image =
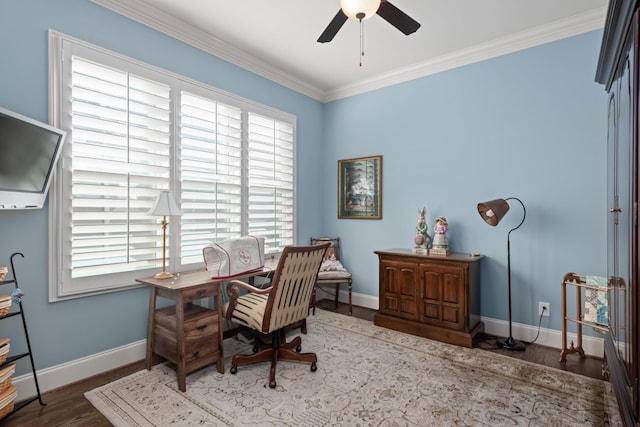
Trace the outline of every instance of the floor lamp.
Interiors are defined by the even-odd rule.
[[[520,199],[513,197],[505,199],[497,199],[482,203],[478,203],[477,207],[479,213],[486,223],[492,226],[496,226],[508,211],[509,207],[508,200],[514,200],[520,203],[523,209],[523,217],[520,223],[508,232],[507,245],[507,262],[508,284],[508,295],[509,335],[507,339],[497,339],[498,346],[511,350],[521,351],[525,350],[525,344],[514,339],[512,335],[512,314],[511,291],[510,247],[510,236],[511,232],[519,228],[524,222],[526,215],[526,209],[523,203]]]
[[[172,273],[166,271],[166,230],[168,225],[167,216],[173,216],[182,215],[181,211],[175,203],[170,191],[160,191],[155,202],[155,205],[149,210],[148,215],[163,216],[162,222],[161,222],[163,231],[162,256],[162,272],[156,274],[153,278],[160,279],[167,279],[173,277]]]

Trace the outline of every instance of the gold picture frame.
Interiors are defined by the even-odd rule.
[[[338,161],[338,218],[345,219],[381,219],[381,212],[382,188],[381,184],[382,168],[382,155],[341,160]]]

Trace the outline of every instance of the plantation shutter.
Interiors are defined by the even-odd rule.
[[[249,234],[265,237],[265,253],[280,251],[283,247],[294,243],[294,124],[281,121],[251,112],[248,113],[248,220]]]
[[[49,276],[50,302],[64,300],[138,286],[136,279],[153,275],[163,268],[163,217],[148,215],[160,190],[169,190],[182,212],[181,216],[168,217],[166,270],[174,273],[203,267],[202,248],[214,242],[252,234],[266,237],[266,254],[277,254],[284,246],[294,244],[294,170],[295,116],[268,107],[121,55],[51,31],[52,122],[67,132],[67,142],[63,148],[49,199]]]
[[[70,242],[72,255],[71,277],[75,278],[161,267],[162,245],[160,218],[147,215],[160,189],[169,189],[171,164],[170,123],[170,86],[88,61],[78,57],[73,57],[71,83],[72,169],[71,192],[72,213]]]
[[[202,263],[202,248],[214,242],[239,237],[242,233],[242,109],[185,92],[181,93],[180,131],[181,149],[181,201],[183,214],[181,218],[181,264]]]

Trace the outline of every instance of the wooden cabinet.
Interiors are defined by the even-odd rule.
[[[639,324],[638,309],[639,305],[638,284],[638,224],[637,220],[638,192],[638,89],[639,76],[638,57],[640,27],[639,12],[640,5],[637,0],[612,0],[609,5],[596,76],[596,81],[604,85],[608,95],[607,167],[608,171],[607,188],[607,206],[601,207],[608,210],[607,231],[608,274],[615,286],[610,286],[608,295],[609,331],[605,338],[605,354],[610,376],[625,425],[636,425],[640,419],[639,358]]]
[[[483,332],[484,326],[480,320],[480,256],[472,257],[466,254],[451,254],[447,256],[432,256],[412,253],[411,249],[390,249],[375,251],[379,258],[379,312],[373,317],[376,325],[471,348],[478,333]]]

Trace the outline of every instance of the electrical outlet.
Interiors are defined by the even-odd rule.
[[[545,317],[549,317],[550,315],[550,303],[546,302],[539,302],[539,312],[538,314],[543,316]]]

